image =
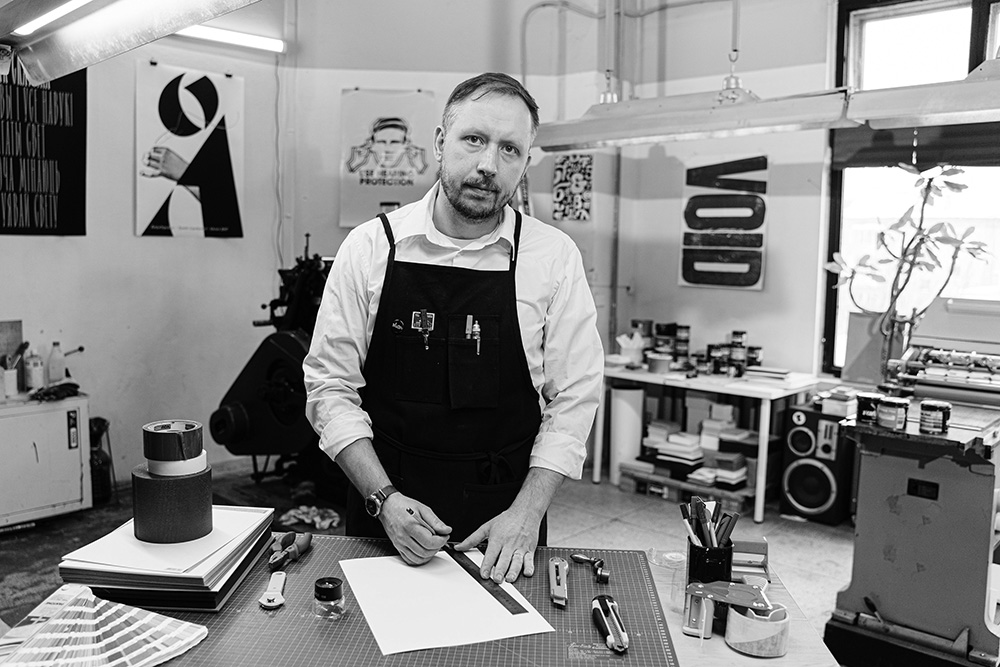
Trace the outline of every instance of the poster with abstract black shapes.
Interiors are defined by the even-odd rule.
[[[86,194],[87,70],[82,70],[38,86],[29,84],[19,63],[15,59],[8,74],[0,76],[0,234],[19,235],[81,236],[86,234]]]
[[[560,154],[555,159],[553,178],[553,193],[552,216],[554,220],[589,221],[591,216],[593,165],[593,154]]]
[[[138,61],[136,87],[136,236],[243,237],[243,225],[241,211],[244,159],[244,82],[241,77],[190,70],[146,61]]]
[[[432,147],[435,127],[441,122],[436,113],[433,93],[427,90],[403,91],[346,89],[342,91],[341,106],[340,227],[353,227],[378,215],[422,198],[438,178]]]
[[[679,284],[683,286],[754,290],[763,290],[766,231],[767,156],[756,156],[718,163],[689,167],[686,171],[686,185],[683,191],[683,212]]]

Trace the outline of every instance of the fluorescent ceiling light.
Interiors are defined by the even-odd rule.
[[[538,129],[535,145],[547,151],[554,151],[699,139],[719,138],[833,127],[852,127],[859,123],[846,119],[847,91],[837,90],[763,100],[740,86],[715,92],[593,105],[580,119],[543,124]]]
[[[853,92],[849,102],[848,117],[861,122],[866,122],[874,129],[885,129],[1000,121],[1000,67],[997,60],[991,59],[984,62],[963,80],[914,86]]]
[[[40,28],[83,6],[93,0],[70,0],[70,1],[29,22],[14,30],[13,34],[20,36],[26,36],[31,34]]]
[[[283,40],[265,37],[239,32],[198,25],[177,31],[175,34],[186,37],[224,43],[279,53],[285,53],[285,44]]]

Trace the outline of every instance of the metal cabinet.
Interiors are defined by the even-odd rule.
[[[88,403],[86,397],[75,397],[56,402],[8,401],[0,406],[0,527],[92,507],[92,494],[90,467],[89,416]]]

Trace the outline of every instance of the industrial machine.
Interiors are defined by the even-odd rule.
[[[1000,406],[1000,301],[992,302],[939,298],[931,305],[900,358],[889,361],[889,371],[901,386],[914,388],[914,396],[983,405]]]
[[[846,437],[856,442],[859,464],[852,577],[850,584],[839,593],[823,639],[839,662],[849,667],[905,667],[1000,664],[1000,625],[998,618],[997,512],[1000,507],[1000,477],[997,473],[1000,420],[1000,303],[940,299],[931,307],[903,355],[891,364],[902,393],[914,392],[905,424],[897,428],[878,423],[841,422]],[[951,402],[949,423],[942,429],[921,428],[920,400],[931,398]]]
[[[258,482],[267,474],[283,474],[294,464],[311,475],[332,480],[335,487],[346,489],[346,477],[317,447],[318,438],[304,414],[305,398],[302,364],[307,353],[326,279],[333,260],[316,255],[310,257],[307,233],[304,255],[297,258],[294,268],[278,270],[281,281],[279,296],[261,307],[269,309],[269,318],[254,321],[253,326],[272,326],[277,330],[263,340],[222,400],[220,406],[210,417],[209,424],[213,439],[234,455],[250,455],[253,461],[253,479]],[[276,457],[273,470],[268,471],[272,455]],[[258,465],[258,456],[265,456],[263,466]]]

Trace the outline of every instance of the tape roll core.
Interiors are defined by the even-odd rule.
[[[197,458],[203,452],[203,427],[199,422],[184,420],[163,420],[149,423],[143,426],[143,450],[145,458],[160,461],[179,461]]]

